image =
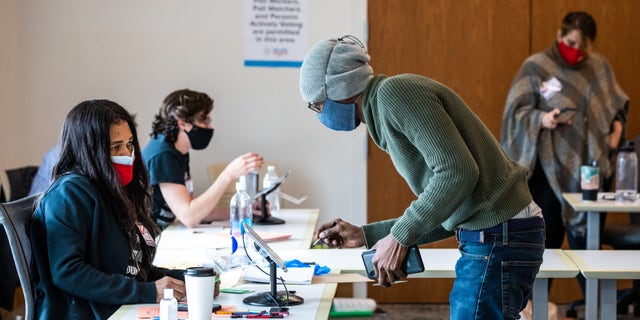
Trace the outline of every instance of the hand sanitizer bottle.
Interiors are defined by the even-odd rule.
[[[163,290],[163,298],[160,302],[160,320],[177,320],[178,316],[178,312],[177,307],[178,304],[176,299],[173,295],[173,289],[168,288]]]

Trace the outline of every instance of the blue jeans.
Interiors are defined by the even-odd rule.
[[[519,313],[526,305],[531,296],[532,286],[543,259],[545,232],[543,219],[538,217],[529,218],[508,220],[508,222],[526,223],[537,222],[533,228],[515,228],[506,222],[495,227],[487,229],[476,239],[463,238],[459,230],[459,249],[462,257],[456,263],[456,277],[450,296],[450,319],[470,320],[475,319],[519,319]]]

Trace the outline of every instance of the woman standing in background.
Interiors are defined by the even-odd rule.
[[[603,56],[593,51],[593,45],[596,38],[596,22],[587,12],[570,12],[564,18],[551,47],[526,59],[514,80],[509,92],[502,120],[501,143],[510,157],[529,168],[528,179],[534,201],[542,208],[546,225],[546,248],[561,248],[566,228],[569,245],[572,249],[585,249],[586,216],[584,212],[576,214],[562,199],[562,192],[580,192],[580,166],[597,160],[604,180],[602,186],[606,192],[615,169],[615,151],[623,140],[628,106],[628,97],[617,84],[612,68]]]

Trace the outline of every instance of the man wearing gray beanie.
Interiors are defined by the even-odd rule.
[[[373,264],[378,283],[388,288],[394,281],[407,278],[403,266],[410,246],[429,243],[456,235],[462,255],[456,265],[456,278],[450,297],[451,319],[517,319],[530,298],[532,285],[541,264],[544,250],[544,222],[540,208],[533,202],[526,181],[527,169],[508,158],[491,132],[456,93],[444,85],[426,77],[410,74],[392,76],[374,75],[365,45],[353,36],[323,40],[313,46],[305,57],[300,72],[300,93],[322,124],[333,130],[352,131],[361,123],[365,123],[370,136],[377,146],[389,154],[398,172],[417,197],[398,218],[376,222],[358,227],[338,218],[321,226],[315,235],[325,244],[335,247],[365,247],[376,249]]]

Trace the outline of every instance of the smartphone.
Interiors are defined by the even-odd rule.
[[[185,302],[179,302],[178,305],[178,311],[188,311],[188,304]],[[212,312],[215,312],[221,310],[221,305],[219,304],[213,304],[212,307]]]
[[[402,268],[403,272],[407,275],[410,274],[424,272],[424,267],[419,250],[418,245],[410,246]],[[372,261],[373,257],[377,250],[370,250],[362,253],[362,257],[365,268],[368,278],[373,279],[378,279],[374,269]]]
[[[577,112],[578,110],[579,109],[570,107],[567,107],[560,109],[560,113],[555,114],[555,118],[558,123],[564,123],[568,122]]]

